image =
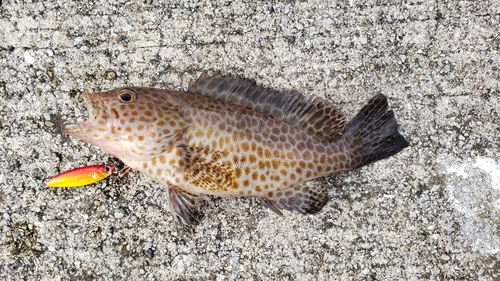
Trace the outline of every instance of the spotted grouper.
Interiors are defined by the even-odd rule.
[[[387,98],[381,94],[374,96],[346,126],[346,117],[329,102],[318,97],[305,95],[295,91],[280,92],[260,86],[250,80],[217,73],[211,76],[204,72],[197,80],[189,85],[188,91],[181,91],[136,87],[127,87],[99,93],[90,93],[83,96],[89,112],[89,119],[82,122],[63,125],[65,133],[98,147],[123,161],[128,167],[141,171],[166,187],[170,202],[170,210],[181,222],[187,224],[199,222],[201,215],[196,203],[202,194],[221,196],[255,197],[280,216],[282,210],[297,211],[304,214],[311,214],[320,211],[329,199],[327,185],[307,183],[319,177],[355,169],[395,154],[407,147],[408,143],[398,130],[393,110],[388,110]]]

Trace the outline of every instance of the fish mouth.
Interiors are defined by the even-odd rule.
[[[94,129],[100,127],[104,127],[103,124],[99,124],[98,120],[102,119],[106,119],[107,115],[106,112],[106,108],[98,94],[92,93],[84,93],[83,96],[84,104],[86,105],[88,113],[88,119],[81,122],[77,122],[73,123],[63,124],[62,129],[65,134],[79,138],[85,133],[86,129]]]
[[[63,124],[62,129],[65,134],[77,137],[79,135],[84,131],[84,128],[88,128],[92,127],[92,125],[91,120],[85,120],[85,121],[74,123]]]

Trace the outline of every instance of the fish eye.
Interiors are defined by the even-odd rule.
[[[105,165],[103,169],[105,171],[103,172],[109,173],[110,171],[110,167],[106,165]]]
[[[118,98],[121,102],[130,103],[136,100],[136,94],[133,92],[129,90],[121,90],[117,95]]]

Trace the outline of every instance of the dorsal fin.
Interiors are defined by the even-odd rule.
[[[213,76],[209,76],[205,70],[196,81],[190,83],[188,91],[197,93],[222,100],[261,112],[279,119],[290,124],[301,128],[324,138],[331,138],[339,136],[342,132],[345,126],[346,120],[345,116],[335,107],[327,101],[317,97],[311,96],[307,96],[295,90],[282,92],[260,86],[251,80],[242,78],[236,78],[230,75],[221,76],[220,72],[216,72]]]

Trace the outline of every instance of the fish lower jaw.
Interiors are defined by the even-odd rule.
[[[62,129],[63,132],[67,135],[74,136],[72,137],[77,137],[82,134],[82,128],[80,124],[78,123],[72,123],[68,124],[63,124]]]
[[[72,133],[76,133],[80,132],[85,128],[90,128],[94,127],[91,120],[84,120],[86,121],[73,123],[63,124],[62,128],[63,132],[64,132],[69,135],[72,135]]]

